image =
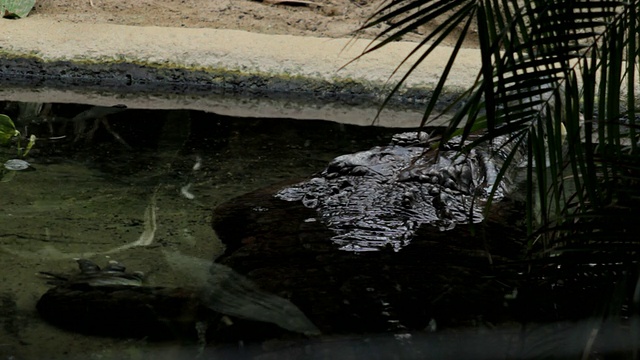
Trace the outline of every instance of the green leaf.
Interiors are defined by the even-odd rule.
[[[0,114],[0,144],[4,145],[8,144],[11,138],[18,135],[20,133],[16,129],[14,124],[10,117],[6,116],[7,115]]]
[[[3,17],[8,18],[16,18],[14,17],[22,18],[26,17],[34,6],[35,4],[35,0],[0,0],[0,11]]]

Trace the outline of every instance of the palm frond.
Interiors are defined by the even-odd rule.
[[[614,269],[618,274],[597,287],[612,281],[616,290],[609,298],[600,291],[591,292],[614,310],[601,312],[603,319],[619,313],[623,301],[629,303],[628,291],[636,292],[631,303],[638,307],[640,296],[637,255],[640,251],[640,223],[635,218],[640,211],[640,121],[638,104],[640,45],[640,0],[619,1],[611,0],[389,0],[369,19],[363,28],[384,24],[390,24],[364,53],[373,51],[435,19],[442,22],[415,49],[419,62],[425,61],[435,45],[455,33],[460,34],[448,64],[453,63],[471,22],[477,25],[481,62],[481,69],[473,85],[447,108],[455,110],[442,137],[441,146],[456,135],[471,140],[469,147],[497,141],[496,157],[503,165],[496,182],[511,175],[510,169],[524,162],[526,169],[516,170],[526,173],[527,227],[531,235],[530,248],[532,272],[552,268],[556,278],[576,279],[597,263],[603,269]],[[422,126],[435,116],[435,102],[445,89],[448,65],[424,114]],[[640,320],[636,319],[633,329],[640,334]],[[585,354],[591,350],[592,338],[585,347]],[[398,91],[408,75],[392,90]],[[552,283],[552,278],[546,273],[545,282]],[[628,277],[618,276],[623,268]]]
[[[478,28],[482,62],[482,69],[468,96],[459,99],[463,104],[451,120],[443,139],[459,135],[465,138],[482,128],[487,132],[470,146],[507,134],[529,132],[531,155],[530,199],[537,201],[537,210],[532,203],[528,211],[539,214],[536,226],[562,220],[571,211],[610,202],[611,198],[601,198],[607,192],[600,188],[617,170],[594,163],[594,152],[605,148],[599,143],[594,143],[587,134],[597,131],[597,138],[616,147],[615,154],[621,154],[618,126],[607,120],[619,116],[621,111],[620,98],[626,95],[629,112],[635,122],[634,88],[635,68],[627,59],[638,59],[637,35],[638,23],[637,16],[639,0],[630,3],[613,0],[538,0],[523,2],[512,0],[455,1],[433,0],[393,0],[387,2],[364,24],[363,29],[385,23],[392,24],[379,34],[378,40],[365,53],[375,50],[428,22],[450,15],[450,21],[445,20],[417,46],[413,53],[423,51],[417,62],[423,62],[445,36],[451,35],[455,27],[462,28],[449,64],[453,63],[473,16]],[[450,66],[447,67],[424,114],[425,121],[433,116],[436,101],[443,91]],[[398,91],[401,85],[415,68],[414,64],[392,91]],[[566,205],[567,198],[577,199],[583,206]],[[568,173],[574,175],[570,185],[565,185]],[[636,131],[634,127],[627,133],[634,139]],[[568,188],[576,188],[576,194],[567,193]],[[632,141],[630,151],[635,152],[636,142]],[[516,156],[507,157],[506,167]],[[578,113],[584,110],[584,122]],[[621,93],[622,88],[628,88],[627,94]],[[515,148],[510,151],[523,151]]]

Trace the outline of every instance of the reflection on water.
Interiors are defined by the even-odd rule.
[[[71,104],[24,105],[0,102],[0,112],[11,116],[24,136],[34,134],[39,138],[27,158],[35,170],[18,172],[10,181],[0,183],[0,262],[2,266],[0,277],[0,358],[138,358],[147,354],[161,354],[167,358],[186,355],[180,344],[154,344],[141,339],[115,339],[84,336],[60,330],[42,322],[35,309],[36,300],[50,288],[36,273],[42,271],[65,273],[74,268],[73,258],[84,257],[101,264],[110,259],[119,260],[129,268],[143,271],[151,285],[173,286],[188,283],[189,277],[171,267],[163,253],[176,252],[206,260],[213,260],[223,250],[210,225],[210,211],[218,205],[238,195],[285,180],[305,177],[321,169],[335,156],[387,142],[394,131],[387,129],[361,128],[320,121],[269,120],[232,118],[192,111],[157,111],[91,107]],[[15,157],[12,148],[0,148],[0,161]]]

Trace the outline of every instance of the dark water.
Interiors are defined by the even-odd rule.
[[[220,204],[244,193],[285,180],[306,177],[320,170],[335,156],[386,143],[399,130],[345,125],[331,122],[306,120],[234,118],[196,111],[158,111],[117,108],[101,108],[76,104],[46,104],[42,107],[31,104],[0,102],[0,113],[10,116],[24,137],[35,135],[38,139],[26,159],[34,169],[10,174],[5,170],[0,185],[0,315],[0,359],[55,358],[127,358],[195,356],[195,346],[183,348],[181,344],[151,343],[143,339],[131,340],[82,336],[57,329],[43,322],[35,311],[35,302],[49,287],[36,273],[40,271],[68,272],[77,270],[73,258],[84,257],[102,264],[111,259],[119,260],[130,269],[144,271],[151,285],[169,286],[183,284],[185,279],[167,264],[162,252],[173,251],[210,261],[222,251],[221,246],[210,225],[210,211]],[[16,143],[0,149],[0,162],[16,157]]]
[[[154,342],[143,339],[96,337],[63,331],[44,322],[36,312],[36,302],[49,288],[39,271],[67,273],[76,271],[75,258],[88,258],[100,264],[116,259],[129,269],[145,272],[148,284],[168,287],[189,285],[190,277],[173,267],[165,254],[182,254],[207,261],[213,260],[223,249],[210,225],[212,209],[236,197],[279,182],[305,178],[323,169],[333,157],[389,143],[392,135],[407,129],[364,127],[311,120],[237,118],[190,110],[155,111],[118,108],[101,108],[77,104],[24,104],[0,102],[0,114],[10,115],[25,138],[34,134],[38,139],[26,158],[32,169],[11,173],[3,170],[0,194],[0,359],[157,359],[196,358],[200,350],[195,342]],[[520,324],[507,322],[498,329],[480,320],[477,326],[409,337],[365,334],[349,337],[313,339],[294,344],[266,343],[259,347],[241,344],[205,349],[202,358],[231,359],[323,359],[456,358],[493,359],[519,353],[513,357],[539,357],[544,354],[570,358],[579,356],[598,326],[589,321],[526,327],[527,345],[517,342],[522,334]],[[16,156],[16,143],[0,148],[0,164]],[[618,346],[614,335],[601,342],[613,348]]]

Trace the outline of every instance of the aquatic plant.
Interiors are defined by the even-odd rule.
[[[18,130],[16,130],[15,125],[9,116],[0,113],[0,144],[5,145],[9,144],[12,138],[20,134]]]
[[[6,146],[11,145],[13,139],[16,138],[17,148],[17,154],[18,158],[14,158],[6,160],[2,170],[0,170],[0,181],[5,182],[10,181],[14,176],[16,171],[24,170],[29,168],[30,164],[22,159],[27,155],[35,143],[36,139],[35,135],[30,135],[26,148],[21,148],[21,133],[16,129],[15,125],[9,116],[0,114],[0,145]]]

